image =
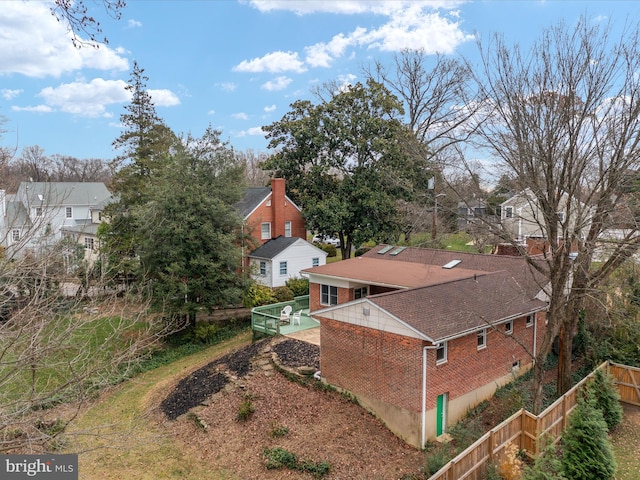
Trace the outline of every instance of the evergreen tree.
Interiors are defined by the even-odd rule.
[[[562,461],[558,454],[555,444],[551,441],[550,437],[542,439],[546,444],[538,455],[533,465],[525,467],[521,480],[567,480],[563,473],[563,468]]]
[[[608,480],[614,477],[616,466],[611,443],[608,437],[607,425],[600,410],[596,407],[594,399],[589,396],[579,399],[577,407],[570,416],[569,424],[562,438],[563,452],[563,467],[565,476],[570,480]]]
[[[595,371],[593,379],[586,384],[586,395],[594,398],[596,406],[602,411],[603,417],[607,425],[608,431],[612,431],[623,419],[623,409],[620,403],[620,396],[612,376],[600,369]]]
[[[133,210],[139,227],[141,265],[151,285],[155,302],[182,317],[188,316],[193,327],[199,309],[240,304],[246,287],[246,279],[237,272],[241,262],[239,235],[241,220],[234,207],[243,194],[244,170],[229,147],[220,141],[218,132],[209,127],[202,138],[196,139],[189,137],[176,150],[168,165],[158,176],[149,192],[149,201]]]

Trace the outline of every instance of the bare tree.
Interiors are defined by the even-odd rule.
[[[72,294],[78,283],[76,262],[69,259],[69,251],[63,242],[45,251],[0,259],[0,452],[18,452],[29,453],[53,451],[57,437],[61,437],[81,407],[101,389],[126,378],[130,369],[163,337],[169,327],[159,315],[156,322],[146,312],[145,298],[118,297],[115,291],[105,290],[99,282],[99,275],[89,291],[90,297],[81,298]]]
[[[437,188],[430,191],[427,182],[428,178],[436,178],[436,185],[443,185],[441,177],[447,163],[448,151],[465,142],[471,134],[469,119],[476,113],[476,106],[481,104],[475,100],[475,93],[472,87],[472,73],[468,66],[462,61],[441,55],[430,57],[422,51],[406,50],[395,56],[394,68],[389,69],[379,61],[365,72],[367,76],[382,83],[403,102],[408,128],[415,138],[403,141],[404,146],[415,162],[422,162],[423,182],[414,182],[424,193],[417,195],[416,206],[406,211],[414,213],[404,219],[404,232],[406,240],[414,227],[423,223],[423,219],[415,217],[415,213],[433,211],[426,208],[434,205],[433,195],[443,192]]]
[[[26,176],[30,181],[41,182],[50,181],[53,164],[50,158],[44,155],[44,149],[36,145],[34,146],[29,146],[24,148],[21,155],[16,161],[16,166],[21,175]]]
[[[53,181],[66,182],[102,182],[107,183],[111,180],[112,172],[108,162],[98,159],[79,159],[74,157],[63,155],[54,155],[52,159],[53,163],[51,176]]]
[[[235,151],[235,155],[238,160],[244,164],[245,168],[245,175],[248,186],[264,186],[268,184],[270,177],[268,173],[260,168],[260,164],[268,158],[268,154],[261,152],[256,152],[252,149],[247,149],[243,151]]]
[[[57,20],[66,24],[69,30],[72,34],[72,43],[78,48],[85,45],[89,45],[97,47],[99,42],[107,45],[108,41],[106,37],[99,38],[102,34],[102,30],[100,22],[94,17],[85,0],[54,0],[54,5],[51,9],[52,13]],[[126,7],[126,0],[93,0],[96,5],[102,4],[105,13],[115,19],[120,19],[122,10]],[[79,37],[83,34],[87,35],[89,41]]]
[[[531,267],[544,274],[549,306],[546,332],[535,358],[534,377],[536,388],[533,407],[538,411],[542,404],[542,382],[543,364],[556,336],[560,333],[562,354],[558,370],[558,389],[560,394],[570,387],[572,337],[585,299],[618,267],[637,251],[640,244],[637,221],[636,194],[622,191],[623,180],[640,168],[640,47],[637,28],[627,30],[617,39],[612,38],[610,27],[596,25],[583,18],[572,28],[562,23],[545,31],[529,52],[522,52],[518,46],[510,46],[498,35],[483,49],[481,70],[476,77],[486,101],[484,106],[487,114],[478,131],[482,143],[529,194],[531,209],[540,212],[535,219],[544,235],[548,246],[542,263],[530,258]],[[623,226],[618,240],[611,240],[606,256],[597,258],[603,232],[610,228]],[[616,222],[620,216],[626,219],[624,226]]]

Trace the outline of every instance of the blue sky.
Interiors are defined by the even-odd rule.
[[[87,2],[101,22],[108,46],[75,48],[65,27],[50,14],[50,3],[42,1],[2,0],[0,11],[0,114],[6,119],[0,145],[17,149],[17,155],[27,146],[40,145],[46,155],[60,154],[81,158],[113,159],[112,141],[120,135],[119,118],[130,98],[124,89],[135,59],[149,78],[147,85],[159,115],[175,133],[201,135],[209,124],[222,132],[222,138],[239,150],[267,151],[267,142],[260,127],[281,119],[295,100],[306,98],[314,100],[311,89],[328,81],[355,82],[362,79],[362,67],[376,61],[391,65],[394,53],[406,48],[424,49],[431,54],[463,55],[474,61],[477,50],[474,35],[487,39],[496,32],[525,48],[540,35],[542,29],[563,20],[572,25],[582,13],[594,22],[612,22],[615,31],[640,20],[640,1],[525,1],[275,0],[129,0],[119,22],[108,18],[91,0]]]

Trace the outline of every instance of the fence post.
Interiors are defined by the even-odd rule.
[[[489,433],[489,462],[493,464],[494,458],[494,431],[492,428]]]

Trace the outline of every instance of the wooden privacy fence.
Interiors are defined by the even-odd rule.
[[[576,406],[580,389],[594,374],[596,370],[604,369],[614,377],[622,402],[640,406],[640,369],[633,367],[608,362],[604,362],[592,372],[537,416],[522,409],[486,433],[437,472],[428,480],[482,480],[486,475],[489,463],[497,463],[508,444],[512,443],[520,450],[524,450],[531,458],[538,454],[541,438],[547,436],[554,440],[559,439],[567,425],[568,416]]]

